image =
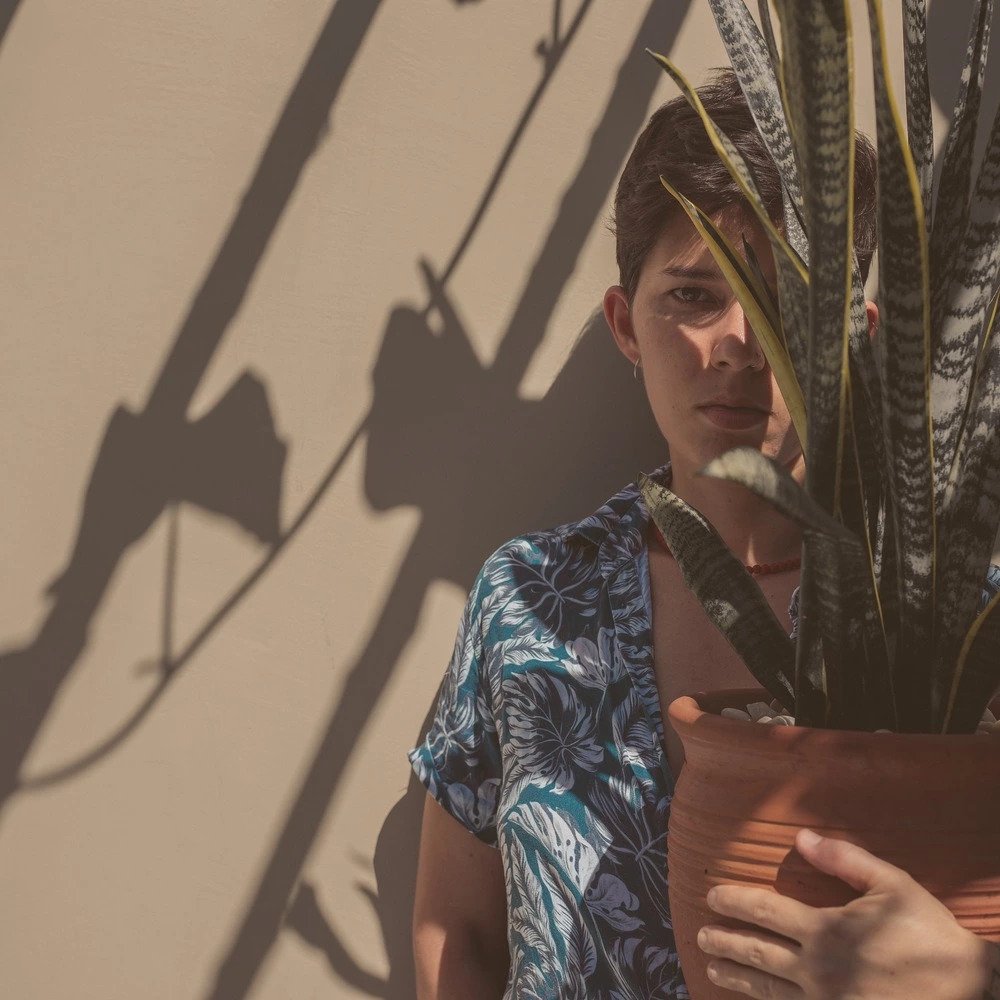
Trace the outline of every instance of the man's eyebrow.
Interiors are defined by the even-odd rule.
[[[722,279],[722,273],[716,268],[709,269],[696,267],[670,266],[662,268],[661,273],[667,276],[685,279],[696,280],[718,280]]]

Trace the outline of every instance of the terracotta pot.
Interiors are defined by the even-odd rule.
[[[680,962],[693,1000],[731,1000],[733,993],[712,985],[705,974],[707,960],[696,944],[697,932],[706,924],[745,926],[712,913],[704,899],[711,886],[727,883],[770,888],[814,906],[841,905],[858,895],[843,883],[812,868],[791,847],[800,827],[856,843],[908,872],[948,906],[962,925],[987,939],[1000,940],[1000,737],[880,734],[772,726],[721,718],[720,709],[771,699],[760,689],[720,691],[679,698],[669,706],[669,717],[684,746],[686,760],[671,806],[668,835],[669,897]]]

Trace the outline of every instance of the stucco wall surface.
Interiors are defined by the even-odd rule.
[[[695,79],[725,59],[705,2],[312,0],[90,0],[14,0],[0,12],[0,176],[3,510],[0,529],[0,995],[21,1000],[260,1000],[413,996],[409,926],[422,791],[410,777],[404,754],[420,737],[452,647],[464,596],[483,558],[508,536],[581,516],[665,454],[638,386],[595,311],[616,274],[606,219],[618,171],[649,110],[676,93],[642,49],[671,51]]]

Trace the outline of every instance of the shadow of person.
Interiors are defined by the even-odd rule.
[[[364,485],[368,500],[376,510],[413,505],[422,510],[421,532],[439,539],[433,575],[466,588],[487,554],[512,535],[581,517],[634,477],[639,469],[663,462],[666,447],[654,424],[642,388],[613,343],[601,313],[592,315],[562,371],[542,400],[511,396],[477,359],[453,309],[441,303],[442,330],[433,331],[426,315],[404,305],[393,310],[374,370],[374,401],[370,414]]]
[[[552,388],[540,401],[522,397],[519,390],[534,355],[546,337],[552,315],[644,120],[661,71],[643,51],[648,44],[669,52],[690,6],[652,0],[627,52],[575,176],[565,188],[546,238],[532,262],[494,359],[481,364],[444,288],[460,253],[444,268],[440,282],[424,265],[429,297],[427,308],[399,305],[390,312],[373,375],[374,399],[366,419],[364,494],[374,510],[416,505],[420,518],[384,598],[369,624],[361,650],[347,666],[324,731],[301,778],[243,917],[205,993],[206,1000],[241,1000],[247,995],[279,932],[313,844],[376,705],[414,633],[431,582],[449,579],[464,591],[487,554],[508,537],[584,516],[636,475],[666,459],[664,446],[629,364],[616,350],[600,316],[593,316]],[[385,932],[390,963],[409,963],[409,944],[390,928]],[[349,970],[342,981],[362,989]],[[417,839],[415,827],[399,834]]]
[[[668,458],[664,441],[652,417],[644,391],[615,345],[600,311],[591,316],[554,383],[540,401],[496,393],[488,370],[478,363],[454,311],[438,297],[441,329],[433,331],[426,315],[404,306],[392,313],[375,370],[375,401],[371,414],[365,486],[370,502],[381,510],[396,505],[419,505],[425,516],[419,532],[437,541],[422,572],[467,588],[488,553],[510,537],[582,517],[635,477],[637,470],[650,470]],[[389,960],[392,989],[381,995],[396,1000],[413,995],[410,923],[424,791],[412,776],[406,793],[390,811],[377,842],[374,861],[378,890],[376,907]],[[444,663],[427,667],[444,675]]]

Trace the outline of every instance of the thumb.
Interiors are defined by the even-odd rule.
[[[877,857],[861,847],[843,840],[822,837],[807,829],[801,829],[796,836],[795,845],[801,856],[817,869],[842,880],[859,892],[866,893],[879,888],[887,888],[906,875],[902,870]]]

